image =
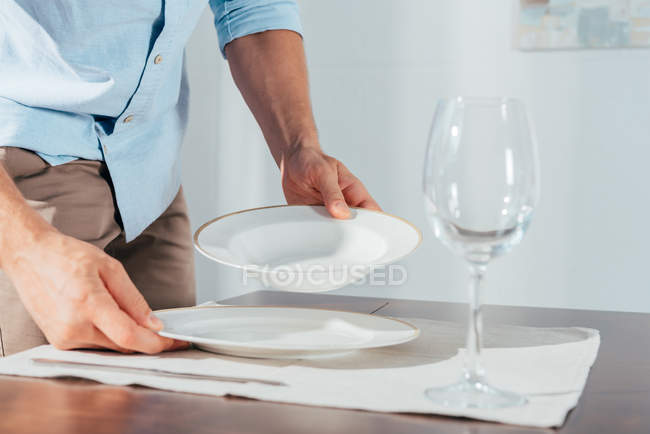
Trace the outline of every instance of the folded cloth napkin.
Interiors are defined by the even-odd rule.
[[[459,378],[463,363],[464,327],[459,324],[421,319],[405,319],[422,330],[417,340],[396,346],[360,351],[334,358],[307,360],[268,360],[231,357],[192,350],[154,355],[126,355],[96,351],[59,351],[50,346],[41,346],[0,360],[0,374],[40,377],[75,376],[115,385],[137,384],[165,390],[222,396],[226,394],[271,401],[385,412],[403,412],[448,415],[514,424],[541,427],[560,426],[568,413],[577,403],[597,354],[600,341],[598,330],[579,328],[538,328],[514,326],[490,326],[486,331],[483,360],[490,382],[497,387],[527,395],[529,403],[517,408],[484,410],[476,409],[450,409],[434,405],[423,393],[427,387],[448,385]],[[31,361],[35,358],[47,358],[71,361],[157,369],[182,373],[206,374],[280,382],[286,385],[273,385],[256,382],[242,383],[118,372],[95,369],[43,366]]]

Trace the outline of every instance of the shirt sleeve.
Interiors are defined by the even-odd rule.
[[[218,37],[221,52],[225,59],[225,46],[234,39],[251,34],[265,31],[282,29],[294,31],[302,35],[302,28],[297,5],[294,0],[210,0],[210,5],[215,17],[214,21]]]

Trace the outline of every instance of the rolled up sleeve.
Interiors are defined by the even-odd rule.
[[[210,5],[215,17],[214,21],[219,41],[220,50],[225,59],[225,46],[233,40],[251,34],[271,30],[277,30],[282,29],[294,31],[302,35],[302,29],[297,5],[295,1],[289,0],[210,0]]]

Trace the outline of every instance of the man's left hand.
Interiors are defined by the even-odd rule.
[[[368,192],[360,180],[355,176],[338,160],[325,154],[318,147],[306,147],[302,146],[293,149],[285,155],[280,164],[283,190],[288,204],[298,204],[313,205],[324,204],[329,213],[334,217],[343,219],[349,217],[350,213],[349,206],[364,208],[381,211],[380,207]]]

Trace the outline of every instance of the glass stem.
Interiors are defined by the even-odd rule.
[[[464,375],[466,380],[473,383],[478,383],[483,381],[484,371],[481,364],[480,356],[482,344],[482,325],[481,298],[481,286],[486,269],[486,265],[470,264],[470,273],[469,292],[470,304],[468,328],[467,332],[465,370]]]

